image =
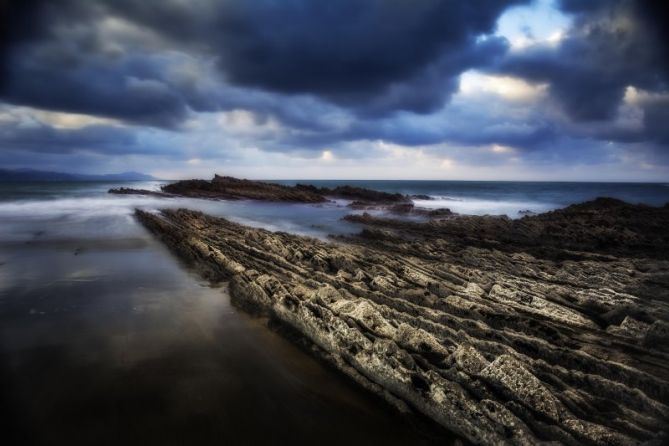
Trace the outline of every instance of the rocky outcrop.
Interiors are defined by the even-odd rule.
[[[294,187],[271,183],[216,175],[211,181],[203,180],[185,180],[162,186],[164,192],[181,196],[211,199],[226,199],[230,200],[247,199],[281,202],[291,202],[318,203],[326,201],[325,197],[320,194]]]
[[[441,221],[420,223],[360,217],[369,226],[355,237],[339,237],[335,243],[252,228],[189,210],[167,210],[157,214],[137,211],[137,218],[188,264],[213,281],[229,281],[233,303],[302,335],[322,357],[363,386],[402,410],[413,408],[475,444],[508,444],[531,445],[547,442],[599,445],[661,444],[665,440],[669,409],[669,347],[666,342],[669,317],[669,254],[646,244],[652,239],[662,246],[661,234],[644,234],[645,230],[667,220],[664,208],[638,208],[646,221],[628,213],[628,205],[602,200],[519,221],[458,216]],[[617,244],[598,243],[612,238],[599,223],[625,231]],[[545,235],[548,251],[541,251],[540,241]]]
[[[426,223],[377,217],[367,214],[346,216],[347,220],[384,230],[427,239],[434,238],[445,239],[463,246],[475,246],[520,252],[529,252],[536,256],[557,258],[571,256],[575,252],[585,252],[595,255],[666,257],[669,249],[669,207],[656,207],[629,204],[612,198],[599,198],[592,201],[537,215],[529,215],[516,220],[501,216],[467,216],[450,214],[450,218],[440,219]],[[436,210],[444,216],[448,218],[450,210]]]
[[[411,197],[397,193],[390,193],[350,186],[338,186],[333,188],[317,187],[310,185],[298,184],[294,186],[288,186],[272,183],[216,175],[211,181],[203,180],[184,180],[162,186],[162,192],[120,187],[107,190],[110,194],[127,195],[146,195],[160,197],[188,197],[206,199],[240,200],[245,199],[277,202],[318,203],[326,202],[332,199],[340,199],[351,200],[348,206],[358,210],[381,210],[391,214],[400,215],[408,214],[433,218],[441,218],[446,215],[452,215],[449,209],[441,209],[433,210],[414,207],[412,198],[430,197],[420,195]]]
[[[120,195],[141,195],[161,197],[171,197],[175,196],[172,194],[156,191],[121,187],[119,188],[112,188],[108,190],[108,193]]]
[[[394,194],[356,187],[348,186],[340,186],[333,188],[318,188],[314,186],[300,184],[293,186],[216,175],[211,181],[203,180],[185,180],[162,186],[164,192],[175,195],[199,198],[218,199],[247,199],[282,202],[320,203],[326,201],[330,198],[339,198],[353,200],[353,206],[388,206],[402,203],[411,204],[410,199],[402,194]]]
[[[333,188],[320,188],[310,185],[299,184],[295,186],[297,189],[309,191],[318,194],[329,197],[352,200],[351,206],[356,207],[362,207],[374,205],[386,205],[390,206],[398,204],[411,204],[410,198],[402,194],[396,193],[390,193],[363,188],[346,185],[340,186]]]

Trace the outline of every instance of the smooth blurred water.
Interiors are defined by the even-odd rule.
[[[0,445],[103,445],[340,444],[362,445],[451,444],[455,437],[425,421],[402,416],[267,327],[263,321],[245,315],[231,305],[225,287],[214,288],[189,271],[133,219],[133,208],[153,209],[184,206],[266,227],[321,235],[329,229],[312,226],[334,222],[347,211],[335,204],[320,208],[292,205],[283,206],[248,202],[228,202],[115,195],[106,192],[110,186],[157,188],[160,184],[58,183],[13,184],[0,186]]]
[[[340,219],[351,211],[344,201],[315,205],[271,203],[251,201],[218,201],[182,198],[164,198],[147,196],[107,194],[107,189],[120,186],[153,190],[158,190],[163,182],[152,181],[132,183],[79,182],[69,183],[0,183],[0,241],[22,241],[35,239],[106,238],[135,237],[143,231],[134,221],[132,216],[135,208],[147,210],[184,207],[227,218],[247,225],[324,238],[333,233],[355,232],[360,228]],[[282,184],[306,183],[322,187],[333,187],[344,184],[412,195],[429,195],[431,200],[414,199],[416,206],[431,208],[445,207],[462,214],[505,214],[513,218],[520,217],[519,211],[543,212],[601,196],[615,197],[629,202],[662,205],[669,201],[669,185],[658,183],[586,183],[508,182],[420,181],[298,181],[276,181]]]
[[[357,227],[340,219],[352,210],[343,203],[330,203],[315,205],[293,203],[287,204],[250,201],[220,201],[185,198],[167,198],[151,196],[108,194],[108,189],[115,187],[125,187],[158,190],[162,182],[118,183],[75,182],[67,183],[0,183],[0,241],[21,241],[37,239],[125,238],[139,236],[144,231],[134,221],[133,213],[136,208],[151,211],[169,208],[186,208],[198,210],[251,226],[324,238],[331,233],[357,232]]]

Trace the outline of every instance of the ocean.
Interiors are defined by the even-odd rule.
[[[265,203],[246,201],[214,201],[180,198],[165,198],[108,194],[107,190],[113,187],[126,187],[158,190],[164,182],[151,181],[131,183],[78,182],[70,183],[0,183],[0,241],[6,242],[38,239],[99,238],[119,238],[139,236],[144,231],[133,222],[132,212],[136,208],[151,209],[187,207],[230,219],[244,224],[323,238],[332,233],[352,232],[360,229],[354,225],[341,221],[341,217],[351,212],[343,200],[322,205]],[[642,203],[659,206],[669,202],[669,183],[576,183],[542,182],[408,181],[367,181],[285,180],[274,182],[291,185],[301,183],[325,187],[347,184],[389,192],[397,192],[410,195],[428,195],[430,200],[414,199],[416,206],[432,208],[446,207],[457,213],[480,215],[506,215],[512,218],[521,217],[520,211],[543,212],[603,196],[618,198],[633,203]]]
[[[669,183],[607,183],[585,182],[521,182],[499,181],[434,181],[344,180],[285,180],[277,183],[292,185],[299,183],[312,184],[319,187],[334,187],[345,184],[388,192],[396,192],[409,195],[429,195],[433,200],[413,200],[417,206],[436,208],[448,208],[457,213],[477,215],[506,215],[512,218],[520,217],[519,211],[527,210],[538,213],[547,211],[600,197],[613,197],[632,203],[642,203],[657,206],[663,205],[669,201]]]
[[[317,437],[320,444],[450,444],[455,438],[421,419],[401,417],[296,346],[230,305],[225,287],[213,288],[191,273],[134,221],[133,210],[186,207],[229,218],[244,224],[323,238],[332,233],[353,232],[361,229],[340,219],[350,211],[344,201],[317,205],[214,201],[107,194],[109,188],[118,186],[158,190],[162,182],[118,183],[0,183],[0,419],[4,420],[3,438],[17,438],[17,444],[90,444],[104,438],[108,444],[260,444],[310,441]],[[669,201],[669,187],[665,184],[390,181],[298,181],[321,186],[348,184],[391,192],[429,195],[432,200],[416,200],[420,206],[443,207],[465,214],[504,214],[516,219],[521,211],[542,212],[600,196],[613,196],[630,202],[661,205]]]

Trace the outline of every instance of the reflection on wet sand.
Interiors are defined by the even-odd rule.
[[[230,306],[224,288],[212,288],[190,275],[161,247],[143,236],[133,241],[42,241],[35,239],[29,244],[0,244],[0,412],[6,444],[260,444],[298,442],[365,444],[448,444],[451,440],[443,431],[423,421],[400,416],[256,321]]]

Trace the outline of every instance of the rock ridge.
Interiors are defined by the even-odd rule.
[[[232,302],[248,311],[260,314],[301,334],[335,367],[398,408],[413,408],[475,444],[493,445],[504,444],[530,445],[545,443],[608,445],[663,444],[669,415],[669,346],[666,342],[669,324],[669,251],[663,251],[661,223],[667,224],[666,208],[642,208],[615,201],[597,200],[550,213],[513,220],[462,216],[420,223],[361,216],[356,220],[367,226],[358,236],[338,237],[336,243],[249,227],[189,210],[164,210],[157,214],[137,210],[136,218],[184,261],[211,281],[229,281]],[[607,225],[628,233],[614,245],[607,244]],[[550,252],[541,251],[543,237]],[[643,232],[656,227],[660,233]]]
[[[175,195],[198,198],[231,199],[229,200],[246,199],[282,202],[320,203],[325,202],[332,198],[339,198],[351,200],[359,205],[390,205],[404,203],[411,204],[410,198],[402,194],[388,193],[358,187],[346,186],[338,186],[334,188],[320,188],[310,185],[298,184],[294,186],[290,186],[274,183],[215,175],[212,180],[184,180],[162,186],[163,192]]]

